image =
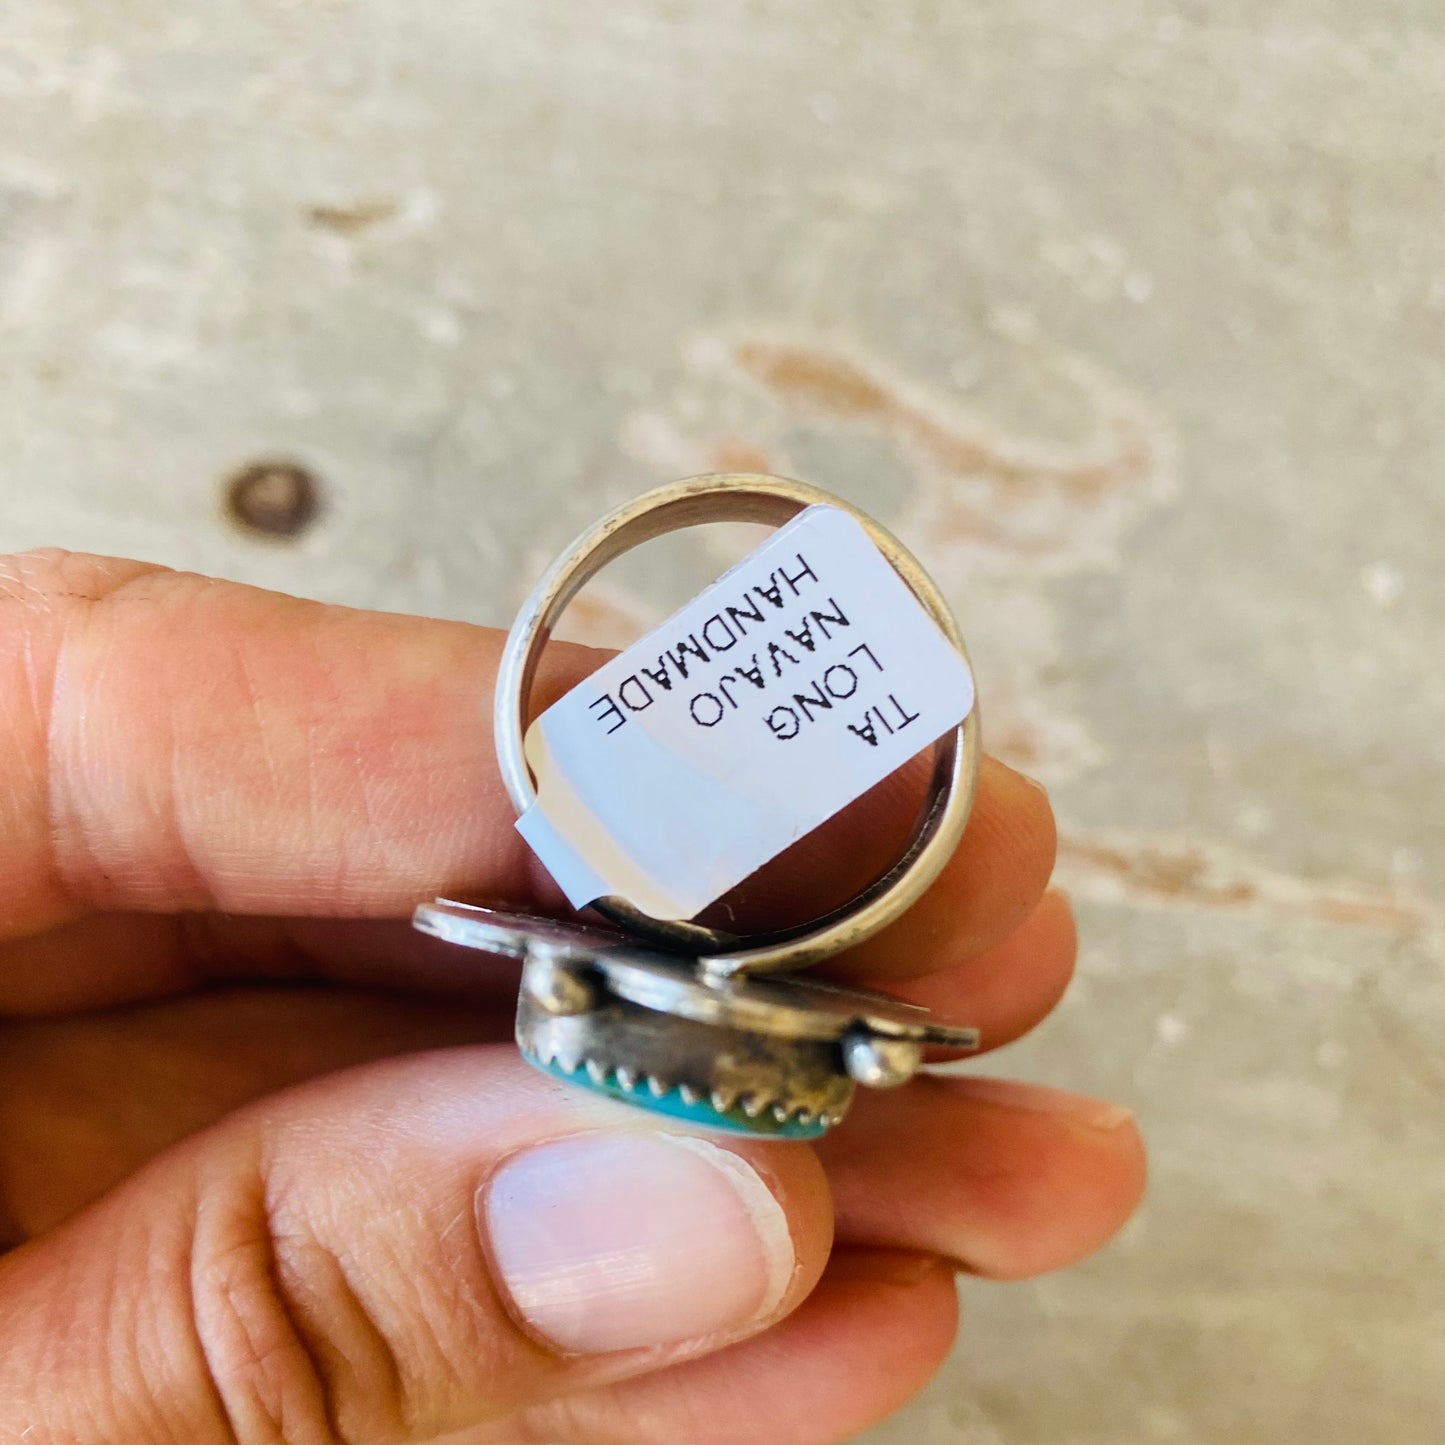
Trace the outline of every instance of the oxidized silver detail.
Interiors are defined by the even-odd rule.
[[[586,1013],[598,1003],[598,989],[588,977],[586,968],[540,944],[530,952],[525,976],[527,988],[536,1004],[550,1014],[561,1016]]]
[[[517,1043],[532,1060],[570,1075],[581,1069],[596,1088],[614,1088],[638,1104],[664,1100],[672,1091],[689,1108],[707,1102],[718,1115],[757,1133],[832,1125],[847,1111],[857,1083],[886,1088],[902,1082],[917,1069],[924,1044],[977,1048],[978,1031],[934,1023],[926,1010],[882,995],[813,979],[786,978],[711,980],[694,960],[656,953],[604,931],[440,900],[417,909],[417,927],[456,943],[524,960],[516,1027]],[[592,1006],[576,1013],[556,1010],[557,977],[575,978],[591,991]]]

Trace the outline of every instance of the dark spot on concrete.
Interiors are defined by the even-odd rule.
[[[345,235],[356,234],[395,217],[400,209],[397,201],[386,197],[361,198],[349,204],[319,204],[309,207],[306,213],[308,219],[313,225]]]
[[[227,518],[236,528],[253,535],[289,539],[298,537],[316,520],[321,508],[320,486],[310,471],[296,462],[283,459],[265,459],[245,465],[224,483],[224,505]]]

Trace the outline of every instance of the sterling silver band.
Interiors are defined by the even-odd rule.
[[[754,522],[780,526],[808,506],[825,503],[853,515],[950,641],[967,658],[958,626],[935,584],[912,554],[873,518],[828,493],[794,480],[755,474],[713,474],[668,484],[626,503],[583,533],[552,563],[524,603],[510,631],[497,677],[494,722],[497,759],[506,788],[519,816],[536,802],[536,792],[523,747],[532,685],[541,654],[567,604],[598,571],[630,549],[674,530],[716,522]],[[600,898],[593,906],[607,918],[656,946],[701,958],[708,972],[717,976],[798,968],[823,960],[872,936],[913,905],[939,874],[961,837],[972,804],[980,751],[977,703],[964,720],[938,747],[927,808],[905,852],[886,873],[839,909],[782,931],[764,934],[735,934],[694,923],[658,920],[617,897]]]

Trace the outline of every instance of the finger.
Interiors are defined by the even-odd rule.
[[[823,1138],[817,1146],[833,1188],[839,1241],[939,1254],[974,1273],[997,1278],[1024,1278],[1074,1263],[1102,1245],[1123,1225],[1142,1197],[1145,1170],[1143,1147],[1130,1113],[1118,1106],[1037,1086],[996,1079],[923,1077],[896,1093],[861,1091],[846,1123]]]
[[[773,1445],[850,1438],[900,1407],[928,1382],[946,1357],[956,1330],[957,1298],[952,1269],[943,1261],[925,1255],[859,1249],[836,1251],[816,1290],[791,1317],[766,1334],[709,1357],[595,1391],[578,1392],[532,1410],[487,1437],[499,1441],[531,1439],[565,1442],[692,1442],[696,1445]]]
[[[642,1128],[626,1109],[551,1084],[502,1048],[460,1050],[367,1066],[268,1100],[168,1152],[127,1184],[59,1229],[0,1258],[0,1438],[148,1439],[419,1439],[476,1427],[562,1393],[664,1367],[754,1334],[790,1311],[817,1282],[831,1241],[827,1192],[814,1155],[804,1147],[757,1146]],[[76,1310],[104,1301],[77,1330]]]
[[[97,913],[83,915],[36,935],[0,943],[0,1018],[58,1014],[160,998],[212,983],[248,981],[328,982],[446,996],[488,1009],[515,1006],[521,967],[511,959],[447,945],[399,920],[285,918],[204,913],[171,914]]]
[[[995,759],[983,757],[972,809],[963,837],[936,881],[912,910],[832,965],[842,976],[865,979],[912,979],[960,964],[1009,937],[1033,911],[1045,891],[1054,866],[1056,837],[1053,814],[1046,793],[1038,784]]]
[[[500,1012],[405,994],[309,987],[204,990],[147,1007],[112,1009],[66,1018],[0,1023],[0,1198],[11,1220],[11,1238],[30,1238],[52,1228],[117,1185],[163,1149],[265,1095],[360,1063],[459,1044],[512,1040],[514,1006]]]
[[[35,554],[12,560],[0,574],[0,753],[6,759],[4,828],[0,828],[0,932],[31,933],[87,909],[161,911],[215,908],[239,912],[398,916],[427,892],[473,885],[520,897],[532,872],[490,756],[485,718],[501,637],[489,630],[349,611],[131,563],[62,554]],[[585,666],[583,650],[570,649],[571,667]]]
[[[350,611],[130,563],[49,553],[12,559],[0,573],[0,758],[8,759],[0,790],[0,934],[32,934],[90,909],[155,912],[193,910],[370,917],[403,916],[418,898],[443,891],[558,906],[560,897],[520,841],[494,762],[487,713],[502,637],[487,629]],[[1036,902],[1053,852],[1052,821],[1043,795],[1000,765],[984,767],[965,843],[924,904],[869,956],[879,971],[922,968],[939,937],[956,934],[973,950],[1005,936]],[[539,694],[555,693],[597,664],[597,653],[558,646],[548,652]],[[895,786],[850,824],[866,842],[899,808]],[[822,871],[796,878],[796,897],[806,900],[832,873],[826,852]]]
[[[1040,785],[992,757],[982,757],[968,826],[940,875],[916,905],[892,925],[826,966],[828,972],[844,978],[880,980],[916,978],[961,963],[1007,938],[1029,916],[1045,890],[1054,865],[1056,845],[1055,823],[1047,795]],[[918,758],[774,860],[723,902],[731,923],[781,925],[848,901],[888,869],[904,851],[926,793],[927,758]]]
[[[1071,906],[1065,894],[1055,891],[1046,893],[1030,915],[1009,938],[978,956],[943,968],[927,976],[889,985],[890,994],[930,1009],[939,1020],[975,1026],[980,1032],[982,1053],[1002,1047],[1028,1032],[1050,1014],[1062,997],[1072,977],[1077,955],[1077,935]]]

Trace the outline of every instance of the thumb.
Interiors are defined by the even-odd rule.
[[[508,1047],[451,1050],[371,1065],[278,1094],[175,1146],[93,1207],[0,1260],[0,1437],[33,1440],[406,1440],[454,1432],[569,1390],[653,1370],[759,1331],[795,1306],[818,1279],[831,1240],[831,1207],[820,1165],[806,1146],[750,1143],[662,1130],[614,1104],[563,1088],[526,1067]]]

